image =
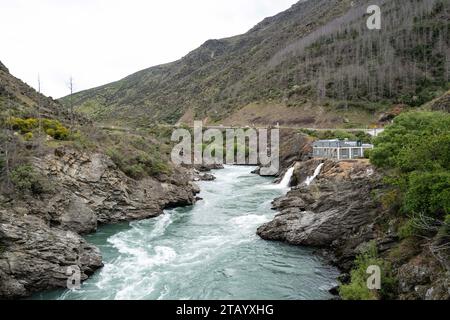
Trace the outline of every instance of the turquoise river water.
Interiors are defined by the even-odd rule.
[[[271,201],[289,190],[283,185],[273,185],[273,179],[250,174],[252,167],[227,166],[224,170],[213,171],[218,180],[211,182],[200,182],[202,200],[192,207],[167,210],[164,215],[149,220],[101,227],[97,233],[87,237],[88,241],[98,246],[102,252],[105,266],[83,284],[79,291],[59,290],[35,295],[33,299],[171,299],[262,299],[330,299],[329,289],[336,284],[337,270],[328,266],[310,250],[281,243],[264,241],[255,234],[258,226],[271,220],[276,213],[271,210]]]

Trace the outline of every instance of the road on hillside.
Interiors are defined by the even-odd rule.
[[[304,130],[319,131],[323,132],[326,131],[333,131],[340,130],[350,132],[358,132],[362,131],[375,137],[382,133],[386,129],[382,128],[373,128],[375,129],[359,128],[346,129],[338,128],[309,128],[303,127],[281,126],[269,126],[265,127],[251,126],[230,126],[216,125],[214,126],[203,126],[203,128],[208,129],[217,129],[221,130],[242,128],[244,129],[248,128],[252,128],[257,130],[262,129],[274,128],[290,130]],[[139,130],[133,129],[127,127],[111,126],[100,126],[100,129],[106,130],[127,132],[131,133],[135,132],[139,132]],[[176,125],[163,124],[159,124],[156,126],[171,128],[179,128],[182,126]]]

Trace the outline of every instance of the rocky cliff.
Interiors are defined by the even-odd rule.
[[[309,186],[304,183],[322,161],[314,160],[296,163],[292,180],[293,188],[286,196],[276,199],[273,203],[274,209],[280,212],[272,221],[261,226],[257,232],[263,239],[286,242],[295,245],[309,246],[316,248],[342,270],[344,282],[348,280],[348,274],[354,266],[355,257],[364,252],[371,243],[375,243],[382,258],[391,263],[398,283],[395,294],[398,299],[450,299],[449,282],[449,259],[447,254],[438,258],[432,249],[434,241],[425,239],[416,239],[414,244],[409,240],[402,240],[392,226],[395,219],[381,206],[379,197],[384,187],[381,174],[367,161],[325,161],[321,173]]]
[[[378,209],[372,198],[372,191],[379,187],[380,178],[369,164],[365,162],[355,162],[351,163],[343,162],[325,161],[321,173],[309,187],[304,182],[308,176],[312,176],[320,161],[310,160],[303,163],[297,163],[292,181],[296,186],[285,196],[274,200],[274,209],[281,211],[274,220],[260,227],[257,232],[263,239],[283,241],[293,244],[327,248],[337,244],[339,240],[354,238],[360,243],[355,242],[353,246],[357,246],[370,238],[374,232],[370,228],[370,224],[374,222]],[[346,254],[339,258],[347,258]]]
[[[100,224],[106,224],[152,217],[161,214],[163,209],[168,207],[188,205],[195,203],[195,194],[199,192],[198,187],[191,182],[192,178],[191,174],[183,169],[177,169],[171,176],[164,176],[157,180],[153,178],[146,178],[138,181],[129,178],[117,168],[110,158],[101,153],[83,153],[64,147],[39,158],[34,158],[33,163],[39,174],[48,179],[49,189],[38,197],[26,196],[10,198],[3,195],[0,199],[0,292],[0,298],[10,298],[23,297],[38,291],[51,289],[57,287],[65,287],[68,276],[66,272],[68,266],[78,266],[81,271],[81,280],[84,280],[103,264],[99,249],[85,242],[80,235],[95,232]]]

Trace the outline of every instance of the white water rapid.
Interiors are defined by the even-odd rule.
[[[312,185],[311,184],[320,173],[324,165],[324,163],[321,163],[315,170],[314,174],[306,179],[305,184],[308,186]]]

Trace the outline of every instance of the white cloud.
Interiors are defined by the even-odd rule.
[[[267,16],[271,16],[288,8],[298,0],[116,0],[0,0],[0,26],[2,40],[0,44],[0,59],[12,73],[36,88],[37,73],[40,73],[43,93],[56,97],[65,96],[68,92],[66,82],[72,74],[77,91],[105,84],[122,78],[132,73],[151,66],[177,60],[209,39],[216,39],[243,33]]]

